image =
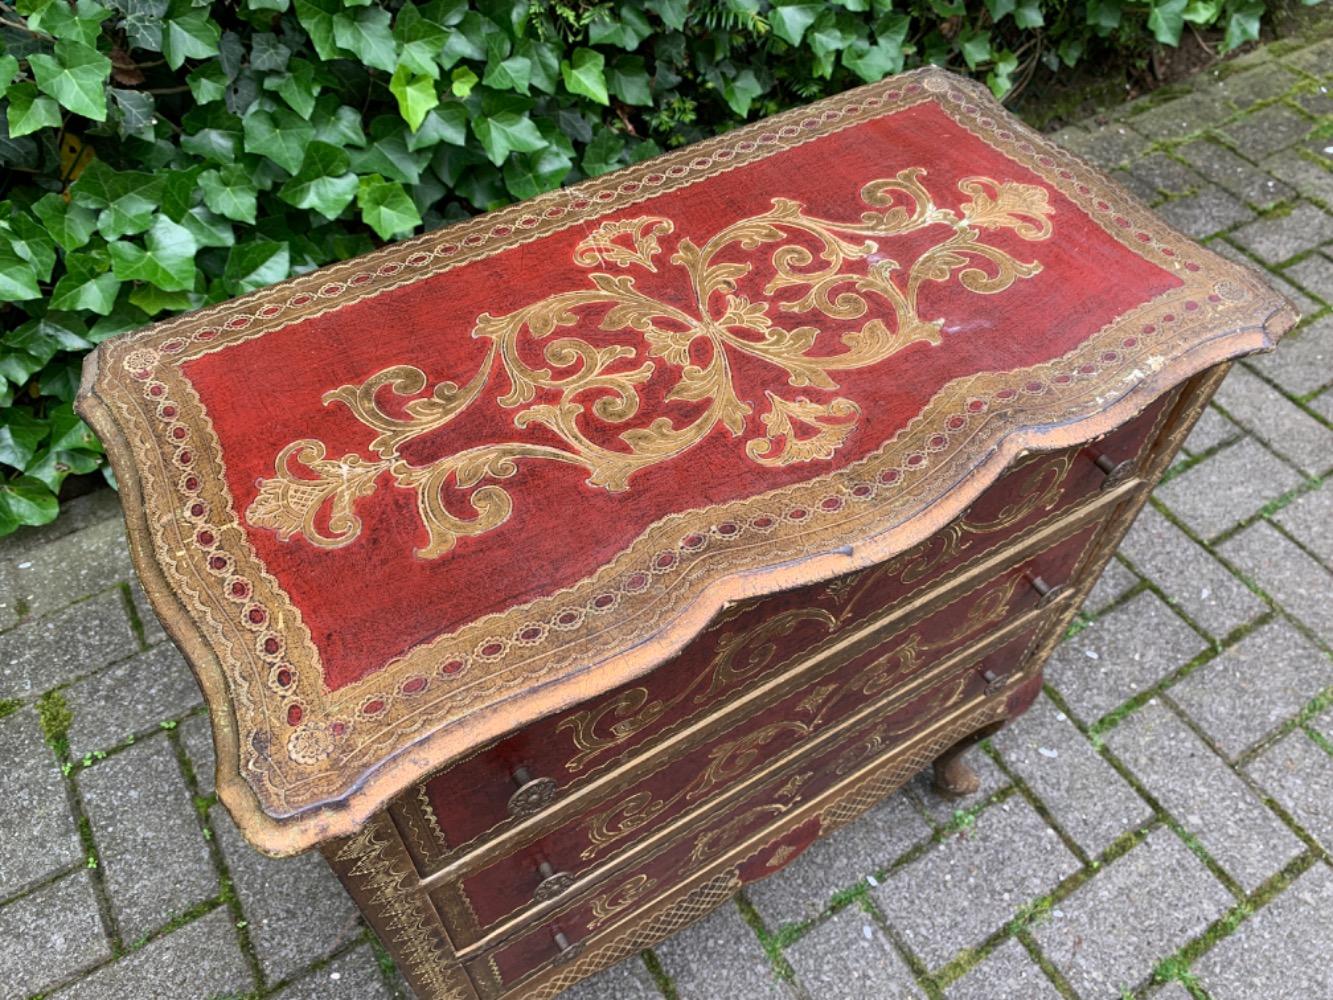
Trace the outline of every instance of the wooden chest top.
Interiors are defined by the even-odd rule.
[[[889,79],[621,171],[105,343],[87,362],[79,409],[105,439],[123,491],[136,562],[155,608],[191,661],[209,700],[222,761],[220,794],[254,843],[281,854],[348,832],[413,780],[494,739],[651,669],[679,649],[728,603],[880,563],[950,521],[1022,452],[1068,446],[1109,431],[1185,378],[1224,358],[1269,347],[1295,316],[1259,279],[1177,235],[1085,164],[1019,124],[976,85],[931,68]]]

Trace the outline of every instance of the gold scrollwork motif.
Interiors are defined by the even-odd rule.
[[[779,368],[792,388],[837,393],[836,372],[870,367],[916,343],[940,344],[944,320],[919,315],[922,286],[956,279],[969,292],[993,295],[1042,270],[1039,261],[1022,262],[983,238],[988,231],[1008,230],[1025,241],[1046,240],[1052,232],[1047,188],[972,176],[957,184],[966,199],[957,210],[938,207],[923,184],[926,170],[913,166],[860,189],[866,208],[858,221],[821,219],[790,198],[775,198],[769,211],[728,225],[700,244],[681,236],[669,260],[689,285],[689,306],[673,304],[642,290],[632,274],[600,270],[589,273],[589,287],[558,292],[502,316],[481,313],[471,335],[489,344],[481,366],[464,386],[445,379],[427,390],[427,377],[417,366],[396,365],[323,394],[324,404],[340,403],[376,434],[370,445],[376,460],[353,454],[328,460],[323,442],[304,438],[284,447],[245,515],[250,524],[330,549],[350,544],[362,530],[354,509],[387,473],[399,488],[414,490],[428,540],[415,554],[432,559],[450,551],[460,538],[491,531],[509,518],[514,500],[497,481],[513,477],[523,461],[555,461],[583,467],[588,485],[610,491],[626,490],[634,473],[680,456],[721,427],[741,438],[758,402],[736,387],[732,359],[745,356]],[[754,463],[773,467],[827,460],[845,443],[862,414],[860,403],[842,396],[781,395],[764,391],[763,435],[749,438],[743,451]],[[404,444],[447,425],[481,399],[498,365],[509,385],[495,400],[513,414],[515,429],[540,428],[559,443],[520,439],[480,444],[417,465],[402,454]],[[572,256],[576,265],[657,272],[662,239],[675,229],[670,219],[648,216],[605,222],[578,244]],[[639,413],[642,387],[664,364],[676,378],[665,399],[698,404],[698,413],[680,426],[664,414],[618,432],[616,445],[601,444],[591,425],[624,425]],[[907,265],[881,252],[882,241],[938,225],[942,237]],[[727,257],[775,244],[768,262],[773,272],[757,301],[738,293],[739,282],[754,270],[755,262]],[[599,346],[575,337],[552,338],[558,329],[593,324],[603,331],[625,331],[639,341]],[[811,314],[811,324],[782,326],[774,321],[778,314]],[[523,334],[547,345],[535,359]],[[838,334],[829,321],[860,322]]]
[[[639,873],[611,892],[594,898],[591,902],[593,917],[586,926],[589,931],[594,930],[636,902],[657,885],[657,880],[650,878],[647,874]]]

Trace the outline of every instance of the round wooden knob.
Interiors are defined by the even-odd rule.
[[[1046,583],[1039,575],[1032,580],[1032,585],[1039,595],[1037,606],[1041,608],[1048,607],[1063,596],[1067,589],[1065,585],[1061,584],[1053,586]]]
[[[1112,490],[1135,476],[1137,464],[1134,460],[1115,462],[1108,456],[1103,453],[1096,460],[1097,467],[1105,473],[1105,477],[1101,484],[1100,489],[1104,491]]]
[[[572,886],[576,880],[576,876],[569,872],[556,872],[549,863],[544,861],[539,867],[539,872],[543,877],[534,890],[532,898],[534,902],[539,903],[552,899],[562,894]]]
[[[555,960],[557,964],[571,961],[583,952],[583,942],[571,943],[563,932],[557,930],[553,935],[554,942],[559,950],[559,954]]]
[[[526,768],[519,768],[514,773],[514,780],[517,788],[508,801],[508,812],[516,819],[534,814],[549,805],[556,798],[557,788],[554,780],[548,777],[533,778]]]

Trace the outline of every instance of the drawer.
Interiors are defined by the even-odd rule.
[[[1170,394],[1096,444],[1032,456],[1016,465],[961,516],[936,535],[883,565],[829,581],[733,606],[681,653],[649,675],[598,697],[594,702],[537,723],[457,763],[427,782],[409,808],[429,813],[418,826],[437,839],[418,859],[425,874],[484,840],[489,840],[591,779],[630,760],[645,747],[675,733],[853,629],[883,615],[885,610],[1042,524],[1055,519],[1125,477],[1175,396]]]
[[[910,626],[868,632],[808,668],[796,672],[753,712],[735,714],[728,724],[674,759],[646,762],[600,800],[591,802],[550,831],[529,840],[512,840],[504,853],[488,852],[484,865],[461,873],[451,885],[441,888],[441,899],[449,901],[451,933],[456,946],[465,947],[499,923],[591,876],[636,842],[648,838],[692,811],[698,810],[767,763],[802,749],[874,701],[889,697],[891,705],[907,701],[939,681],[938,670],[987,635],[1040,606],[1048,605],[1062,582],[1072,577],[1101,525],[1096,522],[1068,530],[1061,541],[974,586]]]
[[[849,777],[902,756],[906,746],[989,698],[999,698],[1022,674],[1025,659],[1047,618],[1041,615],[984,656],[961,659],[938,683],[893,706],[861,703],[858,717],[833,739],[807,752],[791,755],[724,809],[715,810],[657,847],[651,855],[609,875],[563,905],[548,909],[539,921],[465,963],[482,997],[492,997],[512,988],[533,972],[578,955],[588,940],[696,876],[748,843],[763,844],[777,834],[782,842],[777,849],[748,856],[741,876],[748,881],[771,874],[792,861],[821,832],[819,814],[801,815],[811,803]]]

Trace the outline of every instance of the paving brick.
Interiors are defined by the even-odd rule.
[[[387,986],[373,951],[367,943],[350,950],[319,969],[308,974],[274,995],[273,1000],[392,1000],[393,995]],[[625,994],[625,1000],[631,1000],[633,994]]]
[[[1321,843],[1326,851],[1333,851],[1333,756],[1298,729],[1284,737],[1248,765],[1246,771],[1253,780],[1292,816],[1296,823]]]
[[[1243,432],[1217,409],[1210,406],[1201,415],[1185,441],[1184,448],[1187,453],[1197,455],[1210,450],[1235,439]]]
[[[979,777],[979,786],[975,792],[961,797],[936,791],[933,780],[933,772],[928,769],[921,772],[907,786],[909,792],[936,824],[948,824],[960,810],[966,810],[980,804],[989,797],[1009,784],[1008,777],[979,749],[975,748],[967,753],[966,760]]]
[[[1068,148],[1104,168],[1110,168],[1133,160],[1147,147],[1148,141],[1142,136],[1122,124],[1112,123],[1103,126],[1099,126],[1084,136],[1070,136],[1066,143]]]
[[[1214,252],[1247,268],[1260,280],[1291,302],[1302,316],[1308,316],[1322,309],[1320,304],[1296,287],[1273,272],[1260,266],[1248,255],[1235,247],[1225,239],[1220,238],[1209,241],[1208,246]]]
[[[1235,146],[1254,159],[1260,159],[1273,154],[1303,139],[1314,126],[1308,118],[1289,108],[1281,105],[1273,105],[1248,115],[1236,122],[1225,127],[1225,133]]]
[[[54,882],[0,909],[0,980],[5,996],[26,996],[41,992],[109,958],[112,950],[101,925],[90,873],[83,869]]]
[[[1333,95],[1326,86],[1316,90],[1293,94],[1290,99],[1300,106],[1313,117],[1322,118],[1333,116]]]
[[[14,895],[60,869],[77,862],[82,854],[76,826],[67,802],[62,775],[54,754],[44,742],[36,711],[26,708],[0,720],[0,786],[3,790],[3,806],[0,810],[0,899]]]
[[[1269,100],[1283,94],[1301,82],[1298,76],[1281,66],[1265,61],[1264,65],[1244,72],[1231,75],[1210,89],[1238,109],[1246,109],[1261,101]]]
[[[867,913],[851,905],[803,936],[786,954],[799,982],[813,1000],[863,1000],[868,997],[884,1000],[924,1000],[925,994],[916,984],[906,963]]]
[[[1225,117],[1224,107],[1219,97],[1206,93],[1196,93],[1177,99],[1168,101],[1145,112],[1135,114],[1131,112],[1125,120],[1136,132],[1155,140],[1178,139],[1195,133],[1206,127],[1207,123]]]
[[[207,796],[214,794],[216,767],[209,714],[205,713],[185,720],[179,727],[177,732],[193,770],[200,794]]]
[[[184,927],[157,939],[54,995],[51,1000],[202,1000],[226,994],[244,993],[253,987],[253,981],[239,946],[228,909],[220,907]]]
[[[1235,998],[1309,998],[1333,996],[1333,964],[1328,960],[1333,948],[1333,871],[1321,863],[1303,874],[1278,897],[1237,928],[1198,961],[1193,970],[1213,1000],[1231,1000]]]
[[[746,998],[750,1000],[790,999],[794,994],[790,987],[777,979],[753,931],[744,921],[736,905],[726,904],[707,917],[665,941],[654,950],[664,969],[674,983],[679,1000],[713,1000],[718,997]]]
[[[137,579],[130,584],[131,598],[143,630],[144,643],[149,646],[155,646],[169,639],[140,584]]]
[[[1171,611],[1156,595],[1146,591],[1129,600],[1058,646],[1045,673],[1080,719],[1089,725],[1137,693],[1149,688],[1206,649],[1204,640]]]
[[[1285,267],[1283,272],[1284,277],[1298,285],[1325,304],[1333,304],[1333,260],[1321,254],[1313,254]],[[1333,378],[1329,373],[1327,364],[1325,370],[1325,378]]]
[[[1198,535],[1210,539],[1254,514],[1264,505],[1297,487],[1302,481],[1300,474],[1275,457],[1256,441],[1247,437],[1213,455],[1158,488],[1155,495]]]
[[[158,928],[170,918],[211,897],[220,889],[199,824],[170,742],[162,734],[140,742],[79,774],[78,782],[91,825],[105,884],[122,938],[129,943]]]
[[[1258,257],[1270,263],[1279,263],[1333,238],[1333,217],[1315,205],[1303,201],[1294,207],[1290,213],[1257,219],[1230,234],[1230,238]]]
[[[36,552],[60,538],[110,519],[124,520],[118,494],[109,486],[61,503],[59,518],[45,525],[22,527],[12,534],[0,540],[0,563],[18,562],[25,553]]]
[[[946,1000],[1060,1000],[1060,994],[1018,940],[1010,939],[989,955],[945,992]]]
[[[64,694],[74,718],[69,735],[71,756],[79,757],[90,751],[116,746],[127,738],[154,728],[162,721],[178,717],[200,703],[200,693],[188,666],[172,644],[165,643],[71,686]]]
[[[1318,413],[1331,423],[1333,423],[1333,389],[1325,391],[1309,403],[1310,408],[1314,411]]]
[[[1154,700],[1126,718],[1105,737],[1112,752],[1133,772],[1156,799],[1248,893],[1253,891],[1287,862],[1305,850],[1301,843],[1261,802],[1247,785],[1178,718],[1162,702]]]
[[[930,836],[931,828],[916,810],[906,795],[896,794],[855,821],[814,844],[782,870],[747,888],[748,896],[769,927],[798,923],[817,917],[835,894],[882,870],[916,844]]]
[[[1284,337],[1275,353],[1253,357],[1248,363],[1291,393],[1303,396],[1318,389],[1333,378],[1333,314],[1329,314]]]
[[[1180,981],[1172,981],[1161,988],[1149,994],[1150,1000],[1193,1000],[1193,996],[1185,986]]]
[[[1285,720],[1294,717],[1317,693],[1333,685],[1333,666],[1322,652],[1285,620],[1278,619],[1261,627],[1211,661],[1204,664],[1170,689],[1169,695],[1203,729],[1224,752],[1233,758],[1257,743]]]
[[[13,582],[32,616],[41,616],[129,578],[132,574],[123,524],[119,519],[106,519],[80,531],[65,535],[36,550],[23,556],[14,563]]]
[[[1273,519],[1290,535],[1327,564],[1333,565],[1333,514],[1333,483],[1326,482],[1320,487],[1304,495],[1273,515]]]
[[[1333,431],[1308,414],[1243,367],[1236,366],[1218,389],[1215,400],[1235,421],[1265,441],[1271,449],[1313,477],[1333,465]]]
[[[1328,599],[1333,580],[1330,573],[1267,522],[1259,522],[1226,542],[1220,549],[1221,554],[1252,579],[1289,612],[1302,621],[1326,642],[1333,642],[1333,603]]]
[[[338,949],[360,932],[358,910],[317,851],[291,858],[275,859],[260,854],[245,841],[223,809],[214,806],[209,816],[248,925],[248,932],[267,982],[285,979],[305,965]]]
[[[1227,230],[1253,219],[1254,213],[1233,196],[1218,188],[1209,186],[1192,195],[1168,201],[1157,208],[1158,214],[1174,227],[1192,238],[1199,239]]]
[[[1192,939],[1228,909],[1233,899],[1205,867],[1168,828],[1160,827],[1123,856],[1111,863],[1052,910],[1049,919],[1034,927],[1034,934],[1043,953],[1066,977],[1082,1000],[1119,1000],[1124,991],[1148,979],[1156,963]]]
[[[1098,613],[1140,582],[1138,577],[1117,560],[1112,559],[1106,566],[1085,602],[1083,610],[1090,614]]]
[[[982,811],[970,828],[952,836],[898,872],[871,893],[893,927],[901,935],[908,948],[933,969],[943,965],[962,948],[974,946],[1005,924],[1025,905],[1044,894],[1079,868],[1079,863],[1033,808],[1018,795]]]
[[[1204,179],[1184,165],[1160,153],[1153,153],[1146,157],[1139,158],[1130,165],[1129,172],[1157,191],[1167,195],[1176,195],[1190,192],[1204,185]]]
[[[1153,507],[1147,506],[1141,513],[1121,544],[1120,551],[1137,569],[1160,587],[1171,602],[1180,608],[1197,624],[1216,637],[1221,637],[1264,612],[1268,607],[1203,547],[1197,544]]]
[[[1024,779],[1055,821],[1091,857],[1099,856],[1121,834],[1150,820],[1154,814],[1147,804],[1094,749],[1090,743],[1049,699],[1041,696],[1025,715],[992,739],[1008,765]]]
[[[1182,147],[1175,152],[1204,176],[1248,204],[1264,210],[1292,196],[1294,192],[1288,185],[1261,171],[1251,163],[1219,143],[1208,141],[1198,141]]]
[[[580,983],[561,995],[561,1000],[659,1000],[662,996],[641,959],[636,955],[632,955],[606,970]]]
[[[1162,199],[1157,190],[1151,183],[1140,178],[1127,170],[1118,168],[1109,172],[1110,178],[1125,189],[1134,197],[1146,205],[1152,205]]]
[[[124,610],[121,594],[113,590],[42,619],[25,622],[0,636],[0,697],[31,698],[81,675],[137,652],[139,647]]]
[[[1329,68],[1333,66],[1333,40],[1325,40],[1284,56],[1283,62],[1303,71],[1326,79],[1333,75]]]
[[[1333,173],[1298,149],[1291,149],[1265,159],[1259,163],[1260,168],[1300,191],[1304,198],[1320,202],[1327,208],[1333,208]]]

